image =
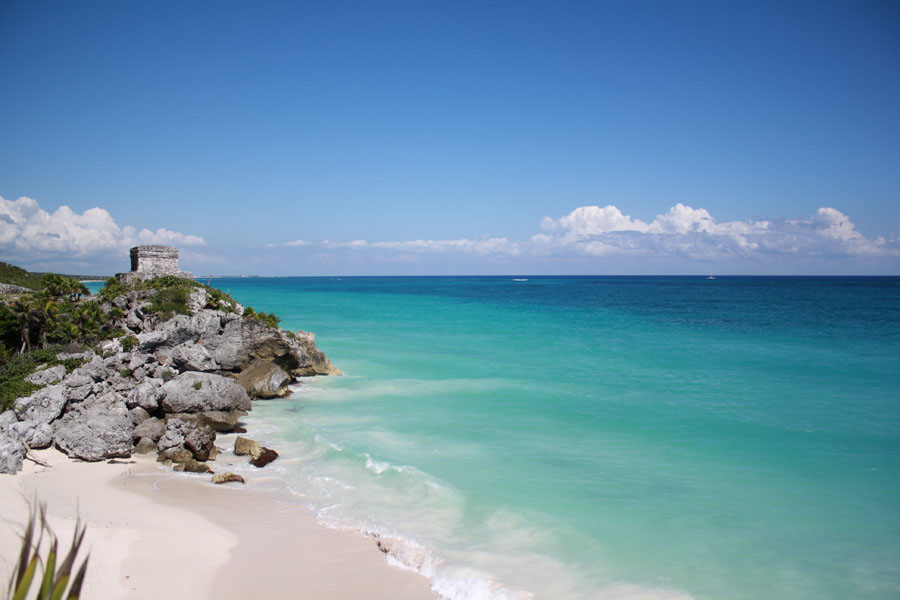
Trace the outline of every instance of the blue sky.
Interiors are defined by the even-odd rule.
[[[173,243],[181,247],[183,267],[199,273],[313,274],[650,273],[900,273],[900,6],[895,2],[254,2],[7,2],[0,14],[0,258],[26,267],[78,272],[126,270],[128,245],[149,242]]]

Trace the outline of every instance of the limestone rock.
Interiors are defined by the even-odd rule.
[[[11,410],[7,410],[0,414],[0,473],[13,474],[20,470],[26,453],[26,449],[22,439],[17,431],[10,429],[12,425],[18,422],[15,413]]]
[[[206,464],[193,459],[189,459],[185,461],[176,463],[172,466],[174,471],[200,473],[213,473],[212,469]]]
[[[135,426],[139,425],[150,417],[149,413],[144,409],[138,406],[133,408],[129,410],[129,416],[132,422]]]
[[[66,398],[64,394],[64,385],[57,384],[42,388],[28,397],[19,398],[15,401],[14,409],[19,420],[26,420],[38,423],[49,423],[57,419],[61,414],[66,404]]]
[[[87,461],[97,461],[109,458],[127,457],[131,455],[133,426],[125,404],[114,394],[109,394],[74,406],[61,418],[54,423],[54,438],[57,446],[69,456]]]
[[[236,424],[240,419],[248,414],[246,411],[234,409],[230,411],[206,411],[198,413],[171,413],[166,415],[166,419],[175,418],[207,425],[211,427],[218,432],[233,432]]]
[[[134,439],[142,438],[152,440],[155,444],[166,433],[166,423],[161,419],[153,417],[147,419],[135,427],[133,434]]]
[[[188,422],[178,419],[170,419],[166,424],[165,434],[159,439],[158,446],[161,457],[168,457],[179,449],[187,449],[196,460],[208,460],[211,451],[214,447],[215,432],[210,426]]]
[[[165,392],[162,390],[163,380],[155,378],[146,378],[143,382],[134,387],[127,399],[126,402],[129,407],[139,407],[151,413],[155,412],[159,407],[159,402]]]
[[[221,474],[214,475],[212,478],[212,482],[216,484],[222,484],[232,482],[238,482],[244,485],[245,481],[243,477],[235,473],[229,471]]]
[[[27,446],[33,449],[39,449],[49,447],[53,441],[53,427],[47,423],[39,423],[27,421],[20,421],[9,426],[10,430],[14,432]]]
[[[257,359],[238,375],[236,379],[244,388],[251,397],[258,398],[268,398],[283,397],[290,394],[289,384],[292,378],[284,369],[272,362]]]
[[[260,454],[261,446],[256,441],[240,436],[235,439],[234,452],[237,455],[248,455],[252,456]]]
[[[164,394],[161,401],[161,406],[168,412],[192,412],[242,410],[251,410],[251,401],[245,390],[235,380],[210,373],[185,372],[161,386]]]
[[[342,371],[333,365],[326,355],[315,346],[315,333],[298,330],[295,335],[302,350],[310,358],[310,364],[308,368],[298,369],[293,373],[297,376],[320,375],[342,375]]]
[[[157,452],[157,445],[154,441],[149,438],[145,437],[141,437],[136,445],[135,444],[134,453],[139,454],[148,454],[152,453]]]
[[[251,457],[251,464],[256,467],[261,468],[273,461],[278,457],[278,453],[275,451],[266,447],[262,447],[259,453]]]
[[[47,385],[56,383],[63,379],[66,374],[66,368],[62,365],[56,365],[56,366],[37,371],[26,377],[25,380],[36,385]]]

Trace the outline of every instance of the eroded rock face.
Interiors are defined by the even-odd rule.
[[[164,420],[154,417],[147,419],[135,427],[133,434],[134,439],[144,438],[149,439],[156,443],[166,433],[166,424]]]
[[[310,366],[296,369],[293,375],[298,376],[325,375],[342,375],[342,371],[333,365],[326,355],[315,346],[315,333],[298,330],[295,334],[299,344],[303,351],[310,359]]]
[[[189,422],[178,419],[168,419],[164,435],[159,439],[158,446],[161,457],[165,458],[173,456],[179,450],[188,450],[194,459],[204,461],[210,457],[210,452],[214,450],[215,431],[209,426],[193,422]]]
[[[30,421],[37,423],[49,423],[58,418],[62,413],[67,401],[64,393],[65,389],[62,383],[42,388],[30,396],[16,399],[14,406],[15,412],[19,420]]]
[[[257,359],[238,375],[236,379],[252,398],[268,398],[283,397],[290,394],[289,385],[292,379],[291,375],[275,363]]]
[[[114,394],[109,394],[74,406],[60,419],[54,423],[54,439],[58,447],[69,456],[87,461],[96,461],[112,458],[127,457],[131,455],[133,426],[125,403]]]
[[[18,432],[11,429],[12,425],[18,422],[15,413],[11,410],[7,410],[0,414],[0,473],[13,474],[20,470],[26,453],[26,448]]]
[[[251,407],[251,401],[244,388],[232,379],[211,373],[186,372],[171,380],[162,386],[163,396],[161,400],[161,406],[165,411],[175,413],[188,413],[210,411],[229,411],[234,409],[249,411]]]
[[[230,411],[206,411],[198,413],[173,413],[166,415],[166,419],[176,418],[187,421],[194,422],[210,426],[217,432],[231,432],[235,430],[235,426],[240,419],[248,414],[246,411],[234,409]]]
[[[66,375],[66,368],[62,365],[58,365],[56,366],[47,368],[33,373],[25,378],[25,380],[37,385],[47,385],[57,383]]]

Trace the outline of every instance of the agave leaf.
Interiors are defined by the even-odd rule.
[[[76,523],[71,546],[65,558],[58,568],[53,587],[53,597],[56,598],[56,591],[60,582],[64,578],[68,581],[74,561],[82,543],[86,527],[81,523],[79,519]]]
[[[69,576],[68,574],[64,576],[57,579],[57,582],[53,590],[52,595],[47,598],[42,600],[61,600],[65,592],[69,580]]]
[[[18,588],[22,581],[29,564],[29,557],[31,553],[31,544],[34,532],[34,527],[36,519],[36,507],[32,505],[29,517],[23,537],[19,556],[15,571],[16,571],[16,577],[11,583],[10,594],[13,590]]]
[[[29,590],[37,566],[38,558],[39,558],[36,552],[22,574],[22,578],[17,581],[14,594],[11,600],[24,600]]]
[[[85,575],[89,557],[87,557],[83,562],[75,577],[72,581],[67,599],[68,600],[78,600]]]
[[[51,591],[55,573],[57,553],[57,540],[54,538],[51,543],[51,547],[47,557],[40,589],[38,599],[43,599],[48,598]]]

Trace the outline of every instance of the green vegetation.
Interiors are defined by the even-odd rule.
[[[196,381],[195,383],[194,381],[193,388],[196,390],[200,390],[202,387],[202,382],[200,381]]]
[[[35,600],[75,600],[79,597],[86,571],[89,557],[85,558],[74,577],[72,575],[74,564],[83,542],[86,526],[77,520],[70,549],[64,559],[58,564],[58,541],[46,520],[46,506],[33,504],[23,537],[17,563],[10,577],[8,589],[9,597],[13,600],[24,600],[28,597],[33,583],[38,582]],[[47,549],[43,551],[41,547],[45,534],[48,538]],[[39,567],[43,567],[43,574],[39,580],[35,578]]]
[[[248,306],[244,308],[243,317],[253,319],[271,328],[277,328],[280,322],[280,318],[273,313],[257,312],[251,307]]]
[[[124,351],[128,352],[138,343],[138,339],[133,335],[125,335],[127,336],[121,337],[120,342]]]
[[[43,287],[43,276],[39,274],[31,273],[21,268],[4,262],[0,262],[0,282],[27,288],[38,290]]]
[[[61,361],[56,358],[57,354],[64,351],[64,347],[60,345],[54,345],[43,349],[35,350],[31,352],[14,355],[0,367],[0,411],[11,407],[16,398],[30,395],[42,387],[25,381],[25,378],[42,366],[49,367],[61,364],[65,366],[67,372],[70,372],[85,362],[81,359],[68,359]]]
[[[17,285],[40,283],[41,291],[16,296],[13,301],[0,303],[0,409],[9,408],[16,398],[29,395],[40,387],[25,381],[26,377],[43,365],[52,366],[60,363],[54,357],[70,343],[92,346],[105,339],[120,338],[124,351],[133,351],[139,340],[123,328],[124,311],[127,307],[118,297],[134,294],[130,301],[148,302],[147,311],[165,321],[176,314],[191,314],[190,295],[197,288],[206,290],[206,307],[231,313],[236,312],[239,305],[233,298],[219,290],[189,279],[173,276],[165,276],[130,284],[111,278],[107,279],[97,298],[83,298],[90,295],[85,285],[70,277],[53,274],[39,276],[1,262],[0,273],[15,273]],[[277,328],[280,320],[275,314],[255,311],[251,306],[244,310],[243,317],[254,320],[268,327]],[[174,377],[175,373],[168,371],[162,374],[165,381]],[[124,369],[120,374],[124,377],[132,377],[132,372]],[[66,364],[68,371],[76,367]],[[198,382],[194,388],[199,389],[202,384]]]
[[[175,377],[176,375],[177,374],[172,371],[167,369],[162,372],[161,376],[164,382],[167,382]]]

